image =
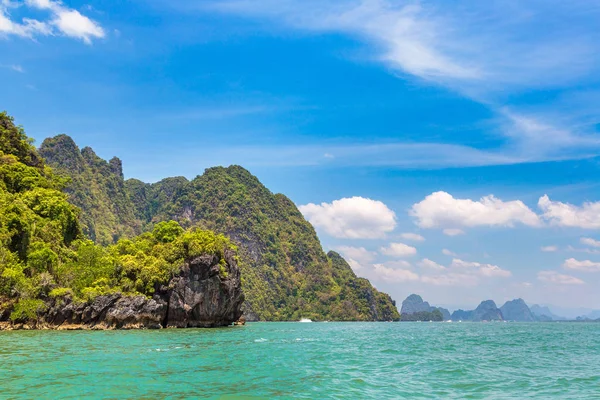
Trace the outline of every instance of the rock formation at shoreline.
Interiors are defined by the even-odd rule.
[[[241,317],[244,297],[241,289],[240,272],[233,252],[229,251],[225,254],[225,267],[218,257],[211,255],[197,257],[184,265],[180,272],[165,285],[161,286],[151,298],[141,295],[126,295],[119,293],[98,296],[88,302],[74,301],[71,295],[47,299],[45,311],[38,313],[37,318],[23,323],[5,324],[5,328],[23,327],[57,329],[145,329],[203,327],[217,327],[230,325]]]

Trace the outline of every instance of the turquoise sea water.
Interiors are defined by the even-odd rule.
[[[76,331],[0,332],[0,398],[133,398],[137,399],[182,398],[347,398],[351,399],[418,398],[522,399],[527,398],[600,399],[600,324],[564,323],[519,324],[513,323],[254,323],[245,326],[211,330],[204,329],[148,331]]]

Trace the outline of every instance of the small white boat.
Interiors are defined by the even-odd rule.
[[[309,323],[314,322],[310,319],[306,318],[300,318],[302,319],[298,322],[305,323]]]

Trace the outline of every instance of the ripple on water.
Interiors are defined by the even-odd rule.
[[[370,398],[374,399],[401,398],[486,399],[490,398],[587,399],[600,398],[600,345],[600,324],[479,324],[353,323],[303,324],[293,323],[259,323],[231,329],[106,332],[0,332],[0,376],[2,380],[1,398],[182,398],[186,397],[227,398]]]

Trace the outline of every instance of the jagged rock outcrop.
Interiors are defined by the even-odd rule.
[[[81,150],[69,136],[63,134],[54,137],[45,139],[40,147],[39,152],[47,164],[63,175],[67,175],[71,179],[65,190],[69,195],[69,201],[81,209],[80,220],[85,235],[98,243],[105,245],[113,243],[122,237],[132,237],[142,232],[141,223],[136,217],[134,207],[125,186],[121,160],[115,157],[107,162],[101,158],[89,147],[85,147]]]
[[[414,294],[410,294],[402,303],[401,310],[401,314],[411,314],[419,312],[425,311],[429,312],[431,307],[428,302],[424,302],[421,296]]]
[[[429,316],[425,313],[431,313],[436,310],[440,312],[443,320],[447,320],[451,319],[450,313],[447,309],[440,307],[435,307],[431,306],[428,302],[423,301],[421,296],[415,294],[411,294],[403,301],[401,309],[401,315],[408,316],[408,315],[419,314],[419,320],[437,320],[437,318],[433,318],[433,316]],[[403,317],[402,320],[414,320],[414,318],[408,317]]]
[[[472,321],[476,322],[483,321],[501,321],[504,319],[501,311],[497,307],[493,300],[486,300],[481,303],[474,311],[472,317]]]
[[[524,300],[519,298],[507,302],[499,309],[502,313],[504,320],[510,321],[525,322],[533,322],[537,320],[527,305]]]
[[[171,279],[169,283],[160,287],[151,299],[143,295],[129,296],[118,293],[98,296],[88,303],[76,302],[69,296],[49,300],[47,310],[39,318],[34,326],[61,329],[60,327],[96,329],[121,329],[144,328],[152,329],[171,327],[183,328],[192,327],[216,327],[230,325],[241,317],[244,298],[241,287],[240,273],[233,251],[227,251],[225,255],[226,264],[219,263],[219,257],[211,255],[200,256],[188,262],[183,266],[178,275]]]

